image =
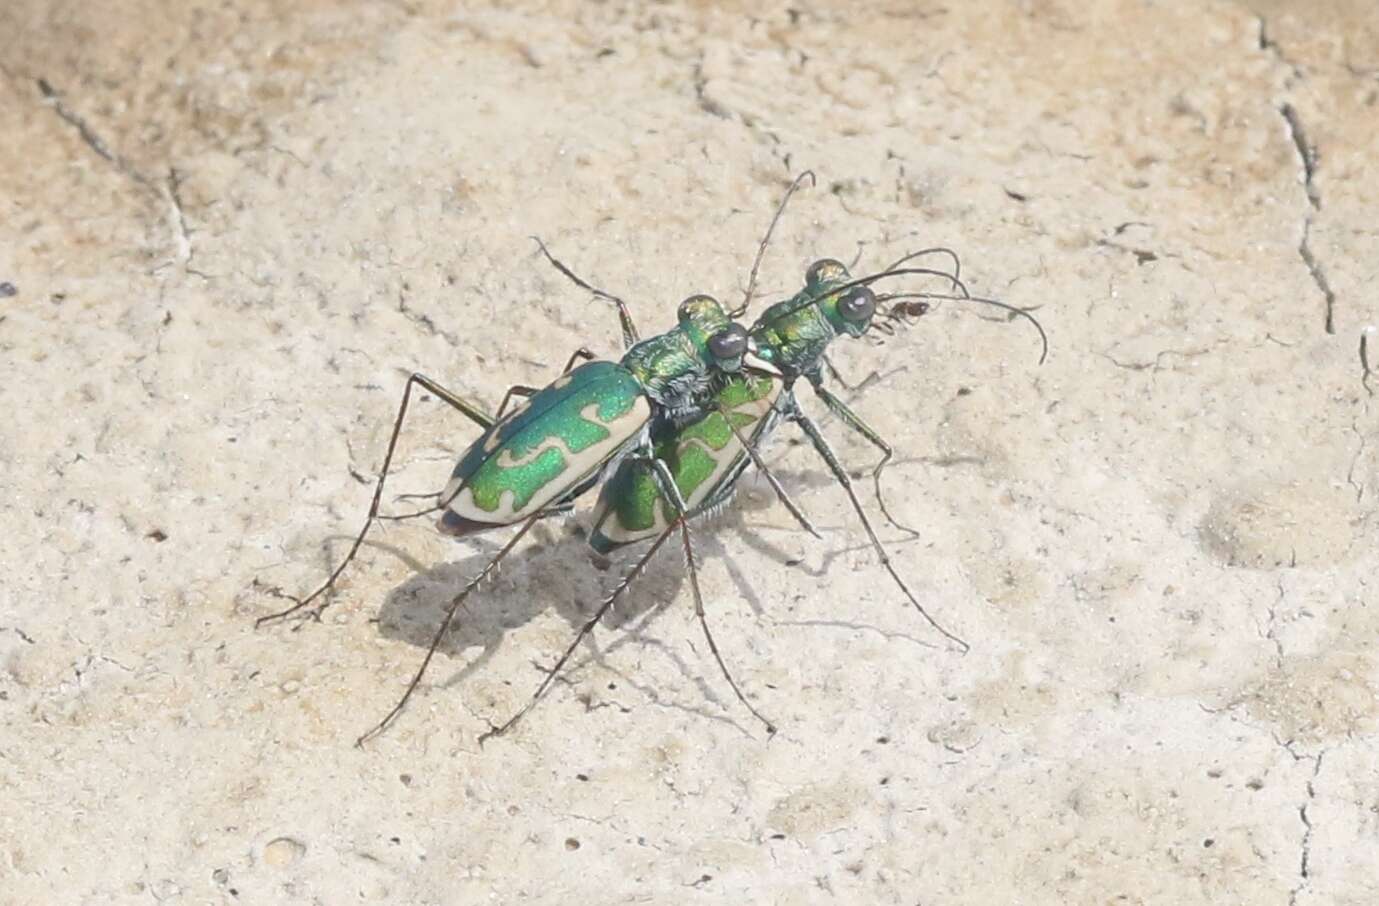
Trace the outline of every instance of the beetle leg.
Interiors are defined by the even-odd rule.
[[[494,421],[501,421],[511,400],[516,397],[528,398],[537,393],[540,388],[536,388],[526,385],[512,385],[505,393],[500,402]]]
[[[814,422],[796,406],[790,417],[805,433],[838,482],[843,487],[867,534],[883,566],[891,576],[910,602],[929,624],[941,634],[955,643],[966,653],[971,648],[966,642],[942,626],[925,610],[897,572],[880,540],[874,530],[852,487],[850,478]]]
[[[564,264],[553,256],[539,237],[533,236],[532,238],[538,245],[540,250],[545,257],[558,271],[580,287],[603,299],[612,302],[617,308],[625,349],[631,348],[640,338],[625,301],[618,297],[591,285],[576,275]]]
[[[720,407],[719,411],[730,430],[749,456],[756,467],[767,480],[782,503],[806,532],[821,540],[821,536],[809,520],[793,501],[773,474],[750,441],[742,435],[726,410]]]
[[[479,737],[480,746],[490,738],[503,735],[524,716],[543,696],[578,647],[609,611],[631,583],[640,576],[651,559],[678,526],[678,519],[663,531],[645,553],[624,576],[612,593],[602,601],[592,617],[582,625],[574,638],[551,669],[546,674],[536,690],[523,707],[501,725],[491,727]]]
[[[677,487],[664,463],[645,453],[633,454],[651,462],[664,496],[676,506],[677,514],[594,612],[593,616],[581,626],[575,637],[545,676],[529,700],[503,724],[493,726],[478,738],[481,745],[491,738],[503,735],[533,708],[546,692],[577,649],[630,586],[643,572],[655,554],[677,529],[683,533],[686,555],[696,599],[696,612],[715,658],[733,690],[746,707],[774,734],[774,726],[759,714],[745,698],[727,670],[707,625],[698,585],[693,554],[688,535],[688,515]]]
[[[513,536],[489,562],[480,573],[468,582],[452,600],[421,664],[399,700],[383,719],[356,740],[356,745],[360,747],[366,742],[386,729],[402,710],[420,683],[433,657],[450,627],[458,610],[473,591],[494,573],[498,565],[537,521],[556,511],[542,511],[527,519]]]
[[[651,463],[657,477],[662,495],[673,504],[678,515],[671,527],[678,524],[682,537],[682,544],[695,605],[695,613],[703,631],[711,652],[733,692],[746,709],[765,726],[768,736],[774,735],[776,731],[774,724],[760,713],[747,699],[727,668],[708,625],[697,573],[697,565],[692,545],[688,520],[689,513],[678,488],[666,464],[658,458],[652,458]]]
[[[893,517],[886,504],[881,486],[881,475],[893,456],[893,449],[879,434],[858,416],[840,399],[823,386],[821,379],[817,374],[809,378],[812,389],[829,410],[842,420],[849,428],[860,434],[882,452],[882,457],[873,470],[874,492],[881,510],[888,522],[897,528],[915,536],[921,534],[916,530],[903,524]]]
[[[267,623],[283,619],[304,609],[330,589],[346,567],[356,555],[369,530],[377,518],[383,490],[414,386],[419,385],[486,429],[495,421],[481,409],[449,391],[433,380],[419,373],[413,373],[407,380],[366,519],[345,557],[323,584],[304,599],[291,598],[296,602],[292,606],[282,611],[258,618],[255,622],[256,628]],[[309,613],[317,621],[330,602],[327,598]]]

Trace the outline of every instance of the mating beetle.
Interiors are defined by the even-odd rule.
[[[679,307],[677,329],[631,345],[620,363],[590,360],[536,393],[510,415],[488,428],[460,457],[440,501],[445,510],[438,527],[449,535],[462,536],[497,526],[509,525],[570,503],[596,482],[605,464],[645,444],[644,435],[655,410],[666,421],[699,411],[700,401],[708,395],[713,374],[738,371],[746,345],[746,330],[731,322],[721,305],[708,295],[694,295]],[[655,471],[654,459],[633,457]]]
[[[739,373],[727,375],[698,418],[661,423],[650,430],[656,461],[669,470],[675,485],[674,506],[662,491],[666,483],[641,460],[624,459],[602,486],[593,521],[592,546],[603,552],[654,536],[654,542],[588,620],[520,712],[485,737],[505,731],[539,699],[577,647],[677,528],[684,534],[687,519],[715,511],[729,501],[750,457],[771,483],[778,496],[807,530],[814,531],[771,475],[756,453],[782,418],[799,424],[846,493],[884,567],[913,607],[939,632],[965,651],[968,644],[941,626],[928,614],[896,570],[852,488],[851,481],[814,422],[800,409],[792,389],[797,378],[804,377],[829,409],[884,452],[874,473],[879,501],[881,472],[892,454],[889,446],[841,401],[822,386],[828,343],[837,336],[861,337],[873,327],[888,331],[927,310],[927,300],[971,301],[995,306],[1031,320],[1043,340],[1043,329],[1029,313],[998,301],[970,296],[958,276],[958,258],[948,249],[928,249],[905,256],[880,273],[853,280],[843,264],[827,258],[808,268],[805,287],[794,296],[767,309],[751,329],[748,358]],[[958,295],[907,292],[876,296],[867,284],[901,274],[940,277],[956,288]],[[694,557],[687,546],[688,571],[698,616],[715,659],[739,701],[772,732],[775,727],[753,707],[727,670],[705,621]],[[953,272],[900,265],[935,252],[953,257]],[[895,302],[878,322],[878,302]],[[751,298],[751,282],[742,306],[732,314],[740,315]]]

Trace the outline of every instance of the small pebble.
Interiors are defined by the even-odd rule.
[[[275,867],[283,867],[291,864],[301,859],[306,850],[305,845],[289,837],[279,837],[269,842],[264,848],[263,856],[265,863]]]

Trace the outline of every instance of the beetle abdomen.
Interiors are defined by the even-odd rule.
[[[539,391],[515,411],[486,431],[462,454],[441,499],[449,504],[439,526],[445,533],[461,535],[522,520],[551,505],[562,503],[587,487],[602,465],[642,431],[650,416],[650,406],[636,377],[617,363],[600,361],[586,363]]]

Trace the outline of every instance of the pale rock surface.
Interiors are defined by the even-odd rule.
[[[0,903],[1116,903],[1372,904],[1379,901],[1378,556],[1379,404],[1361,382],[1360,331],[1379,319],[1379,24],[1369,3],[918,2],[394,4],[7,0],[0,10],[0,275],[0,372]],[[790,177],[808,166],[821,177],[787,212],[761,273],[768,298],[790,292],[815,257],[861,257],[860,271],[933,243],[958,249],[973,290],[1037,310],[1053,346],[1042,368],[1033,330],[987,309],[947,304],[883,344],[838,343],[837,366],[867,389],[843,395],[897,447],[889,503],[921,536],[879,529],[926,606],[974,646],[960,657],[907,608],[878,566],[842,493],[788,427],[768,458],[825,538],[803,535],[759,479],[701,537],[709,615],[740,684],[782,730],[770,742],[729,692],[700,637],[678,555],[663,556],[544,701],[511,735],[478,748],[477,735],[522,704],[586,613],[631,561],[595,564],[576,521],[540,526],[471,605],[401,720],[362,751],[352,743],[397,700],[455,588],[482,567],[502,538],[455,543],[414,522],[378,530],[320,625],[254,631],[252,620],[318,582],[358,529],[406,375],[415,368],[490,406],[510,383],[544,384],[577,345],[617,353],[613,313],[541,262],[528,236],[539,232],[579,274],[629,299],[644,329],[665,329],[678,300],[696,290],[736,300],[764,225]],[[431,399],[409,420],[394,491],[434,491],[476,429]],[[876,453],[835,419],[823,420],[840,453],[864,480]]]

